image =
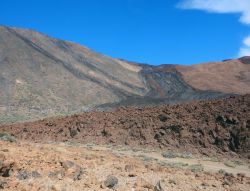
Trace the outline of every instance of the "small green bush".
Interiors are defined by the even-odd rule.
[[[238,160],[233,160],[232,162],[236,165],[243,165],[243,162]]]
[[[193,158],[192,153],[189,152],[177,153],[169,151],[162,153],[162,156],[165,158],[184,158],[188,159]]]
[[[172,168],[182,168],[188,166],[188,164],[186,163],[178,162],[174,162],[172,163],[167,163],[166,165]]]
[[[13,136],[12,136],[9,134],[5,132],[0,132],[0,140],[4,141],[15,142],[16,142],[16,138]]]
[[[204,171],[204,169],[203,165],[199,164],[192,164],[194,165],[190,165],[189,168],[192,172],[199,172]]]
[[[169,151],[162,153],[162,156],[165,158],[177,158],[178,156],[178,154],[170,151]]]
[[[224,161],[224,165],[229,167],[234,168],[236,167],[236,164],[234,162],[230,161],[226,161],[225,163]]]

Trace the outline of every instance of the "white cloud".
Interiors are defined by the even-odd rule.
[[[250,25],[250,0],[184,0],[178,4],[178,7],[184,9],[191,9],[202,10],[213,13],[219,13],[223,14],[228,13],[237,13],[241,15],[240,18],[240,22],[245,24]],[[240,56],[250,56],[250,36],[246,38],[245,38],[243,42],[243,45],[240,50],[239,55]]]
[[[240,56],[238,57],[250,56],[250,48],[241,48],[238,55]]]
[[[242,48],[240,49],[239,53],[239,57],[246,56],[250,56],[250,36],[248,36],[248,37],[244,39],[243,44],[244,44]]]
[[[245,37],[244,43],[245,45],[250,47],[250,37],[249,35],[246,39]]]

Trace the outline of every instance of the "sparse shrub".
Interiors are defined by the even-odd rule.
[[[226,161],[225,163],[224,161],[224,165],[229,167],[234,168],[236,167],[236,164],[234,162],[230,161]]]
[[[12,142],[16,142],[16,138],[13,136],[5,132],[1,132],[0,135],[0,140]]]
[[[221,169],[217,172],[220,174],[224,174],[223,175],[227,172],[223,169]]]
[[[93,149],[95,145],[91,143],[86,143],[88,144],[85,144],[82,146],[88,149]]]
[[[172,168],[182,168],[188,166],[188,164],[187,163],[177,162],[175,163],[167,163],[167,167],[168,166]]]
[[[190,165],[189,168],[192,172],[199,172],[204,171],[204,166],[200,164],[192,164],[194,165]]]
[[[238,160],[233,160],[232,162],[236,165],[243,165],[243,162],[242,162]]]
[[[169,151],[162,153],[162,156],[165,158],[177,158],[178,156],[178,154],[170,151]]]
[[[146,162],[154,161],[155,159],[151,157],[145,156],[144,155],[143,160]]]
[[[136,148],[132,148],[133,153],[134,152],[137,152],[142,151],[140,149]],[[144,149],[143,152],[145,152]]]
[[[181,158],[189,159],[193,157],[192,153],[188,152],[183,152],[185,153],[180,153],[179,156]]]
[[[175,158],[179,157],[180,158],[184,158],[188,159],[193,157],[192,154],[193,153],[187,152],[180,153],[176,153],[169,151],[162,153],[162,156],[165,158]]]
[[[187,163],[177,162],[170,162],[158,161],[157,163],[161,165],[162,166],[166,166],[172,168],[183,168],[188,166],[188,164]]]

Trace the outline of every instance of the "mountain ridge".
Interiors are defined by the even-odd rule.
[[[250,93],[250,80],[248,76],[250,69],[248,63],[248,57],[226,62],[229,66],[231,62],[235,63],[233,72],[227,71],[230,75],[224,74],[223,78],[229,78],[231,81],[220,84],[215,76],[217,71],[210,73],[206,71],[212,70],[205,63],[201,72],[199,64],[194,66],[166,65],[154,66],[145,64],[141,64],[120,59],[115,59],[93,51],[88,48],[78,44],[50,37],[44,34],[35,31],[10,27],[0,26],[0,117],[0,122],[9,122],[40,118],[57,115],[65,115],[83,111],[87,111],[95,109],[106,109],[126,105],[133,105],[140,106],[160,104],[170,104],[184,102],[191,100],[207,99],[219,97],[225,97],[229,95]],[[213,67],[225,67],[222,62],[217,62]],[[211,76],[218,81],[209,83]],[[237,90],[242,88],[242,92]],[[206,75],[203,74],[205,70]]]

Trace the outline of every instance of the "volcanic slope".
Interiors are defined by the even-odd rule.
[[[66,115],[83,111],[87,111],[100,108],[105,109],[115,107],[122,105],[135,105],[139,106],[152,105],[164,103],[177,103],[190,100],[194,100],[228,96],[228,94],[241,93],[239,94],[249,93],[249,87],[248,73],[250,65],[246,63],[248,59],[247,57],[244,62],[240,60],[228,61],[228,63],[237,62],[233,71],[229,71],[231,76],[239,76],[233,78],[227,84],[225,79],[223,82],[224,86],[216,87],[221,83],[214,81],[204,83],[211,77],[216,76],[216,68],[211,71],[212,75],[208,76],[203,80],[199,78],[200,83],[195,81],[201,70],[194,70],[191,66],[184,69],[174,65],[168,65],[154,66],[134,63],[112,58],[95,52],[85,47],[74,43],[53,38],[35,31],[2,26],[0,28],[0,123],[4,123],[34,119],[57,115]],[[221,78],[213,78],[219,82]],[[223,74],[222,79],[228,74]],[[224,67],[228,67],[226,63]]]
[[[180,66],[176,68],[182,75],[184,80],[193,87],[202,90],[211,90],[230,93],[243,94],[250,93],[250,56],[246,56],[236,60],[226,60],[223,62],[213,62],[185,67],[186,66]]]

